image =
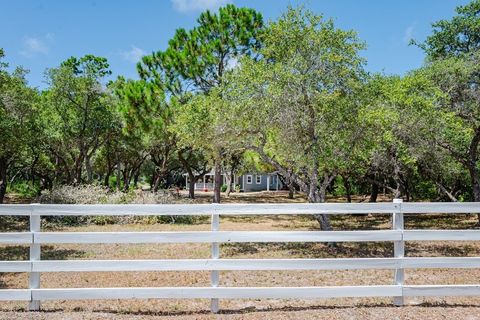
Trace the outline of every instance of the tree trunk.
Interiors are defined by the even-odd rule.
[[[140,170],[137,170],[134,175],[134,181],[133,183],[135,188],[137,188],[138,183],[140,174]]]
[[[288,186],[289,190],[288,198],[290,199],[294,199],[294,194],[295,188],[293,182],[289,182]]]
[[[81,147],[80,149],[80,153],[75,161],[73,169],[75,171],[73,172],[74,182],[73,180],[74,185],[80,185],[82,182],[82,174],[85,157],[86,156]]]
[[[90,157],[86,157],[85,162],[85,167],[87,175],[87,183],[90,184],[93,182],[93,171],[91,163],[91,161]]]
[[[129,190],[131,179],[131,171],[126,168],[123,171],[123,191],[126,192]]]
[[[75,177],[74,184],[76,185],[80,185],[82,182],[82,167],[79,167],[75,169]]]
[[[326,199],[326,190],[332,179],[332,177],[325,176],[319,188],[318,187],[318,174],[315,169],[315,171],[310,178],[311,183],[310,184],[310,188],[308,198],[309,203],[324,203]],[[319,223],[322,230],[327,231],[331,231],[332,229],[328,215],[324,214],[317,214],[313,216]]]
[[[469,167],[469,171],[472,185],[473,198],[475,202],[480,202],[480,175],[477,168],[476,169],[476,165]],[[477,214],[478,220],[477,224],[480,224],[480,214]]]
[[[395,190],[394,188],[393,197],[396,199],[401,198],[402,193],[401,192],[398,185],[397,184],[397,188]]]
[[[288,181],[294,181],[299,186],[300,190],[308,195],[308,201],[311,203],[325,202],[326,197],[326,189],[331,182],[335,178],[335,174],[330,176],[325,175],[324,180],[321,186],[320,191],[317,189],[318,185],[318,168],[314,168],[308,180],[309,184],[297,176],[292,170],[288,170],[266,154],[263,149],[259,148],[252,149],[257,152],[264,161],[274,166],[275,169]],[[313,215],[319,223],[322,230],[332,230],[328,216],[323,214]]]
[[[195,199],[195,176],[189,174],[189,198],[194,199]]]
[[[159,190],[160,189],[166,189],[168,186],[168,168],[164,167],[160,167],[159,169],[157,166],[154,183],[154,187],[153,188],[155,192]]]
[[[43,176],[40,181],[40,194],[41,192],[41,191],[46,189],[47,190],[51,190],[53,187],[53,182],[51,178],[47,176]]]
[[[201,176],[195,177],[194,173],[193,172],[192,168],[189,163],[184,157],[182,151],[178,151],[178,158],[180,161],[182,165],[187,172],[189,181],[189,198],[194,199],[195,199],[195,185],[196,179],[197,179]]]
[[[166,150],[162,156],[158,156],[158,154],[150,153],[151,159],[155,166],[153,174],[152,183],[152,187],[153,191],[157,191],[161,188],[167,188],[168,177],[169,155],[170,150]],[[136,166],[135,171],[139,171],[144,159]]]
[[[369,200],[370,203],[375,203],[377,200],[378,195],[379,191],[379,188],[377,184],[376,183],[372,183],[371,192]]]
[[[232,186],[232,180],[233,172],[228,172],[230,173],[226,174],[226,183],[227,187],[225,193],[226,197],[230,197],[229,196],[231,192]]]
[[[54,183],[58,183],[58,182],[60,175],[60,164],[59,157],[57,156],[55,156],[54,172],[54,176],[53,179]]]
[[[473,193],[473,197],[475,202],[480,202],[480,176],[477,169],[472,167],[469,171],[470,173],[471,180]]]
[[[155,170],[155,172],[153,186],[153,191],[156,192],[159,190],[161,179],[161,175],[157,167]]]
[[[213,203],[220,203],[221,199],[220,197],[221,193],[222,177],[222,169],[221,160],[217,159],[216,161],[215,159],[215,175],[214,180],[215,178],[214,185],[214,192]]]
[[[121,185],[121,167],[120,162],[117,163],[116,174],[116,190],[119,191],[120,191]]]
[[[346,193],[347,202],[350,203],[351,203],[351,185],[349,180],[348,177],[342,177],[343,182]]]
[[[6,192],[7,186],[7,164],[8,166],[7,160],[3,157],[1,158],[0,159],[0,204],[3,203]]]
[[[478,155],[478,147],[480,143],[480,127],[475,129],[475,134],[471,142],[469,149],[468,169],[470,174],[474,199],[475,202],[480,202],[480,175],[479,171],[477,167]],[[479,215],[479,224],[480,222],[480,213]]]
[[[440,192],[444,193],[450,200],[450,201],[454,202],[458,202],[458,199],[455,197],[453,193],[447,190],[441,183],[437,182],[435,182]]]
[[[107,188],[111,187],[109,185],[109,181],[112,171],[112,170],[109,166],[108,168],[104,178],[104,184]]]

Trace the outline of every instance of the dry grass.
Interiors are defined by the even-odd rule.
[[[25,303],[5,303],[0,305],[0,319],[152,319],[156,318],[169,319],[350,319],[480,319],[480,298],[463,297],[441,298],[406,298],[407,306],[399,308],[391,306],[391,298],[356,298],[301,300],[263,299],[235,300],[221,300],[222,313],[218,315],[209,314],[209,300],[123,300],[101,301],[52,301],[41,304],[43,311],[38,313],[25,312]],[[393,270],[354,270],[350,271],[225,271],[220,273],[221,286],[314,286],[391,284],[393,280]],[[221,245],[222,258],[290,258],[391,257],[394,246],[390,243],[342,243],[333,248],[322,243],[234,243]],[[41,281],[44,288],[63,287],[190,286],[209,286],[209,272],[94,272],[90,273],[42,273]],[[42,247],[42,259],[158,259],[209,258],[211,248],[206,244],[140,244],[136,245],[59,245]],[[313,230],[318,228],[316,221],[304,216],[270,216],[250,217],[222,217],[221,230]],[[471,284],[480,283],[480,269],[416,269],[406,271],[406,284]],[[406,245],[406,256],[480,256],[480,242],[411,242]],[[148,225],[136,224],[93,226],[61,227],[62,231],[171,231],[210,230],[209,220],[201,220],[192,225],[152,224]],[[435,215],[406,217],[406,228],[448,228],[467,229],[476,227],[475,216],[459,215],[454,217]],[[335,229],[352,230],[368,229],[373,230],[391,228],[389,216],[334,216],[332,223]],[[7,273],[0,276],[0,288],[27,288],[28,282],[26,274]],[[0,248],[0,260],[28,259],[28,248],[20,246],[7,246]],[[261,202],[265,198],[279,202],[287,201],[286,194],[263,195]],[[236,195],[234,200],[250,202],[252,195]],[[9,229],[26,227],[21,224],[2,226]],[[294,201],[303,201],[299,195]]]

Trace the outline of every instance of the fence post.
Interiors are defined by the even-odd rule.
[[[211,216],[211,231],[219,231],[220,219],[219,214],[216,213],[216,208],[214,208],[214,212]],[[219,270],[211,270],[211,286],[216,288],[219,284]],[[211,247],[212,259],[218,259],[220,254],[220,248],[219,243],[213,243],[212,241]],[[218,313],[219,309],[219,298],[211,298],[211,313]],[[214,206],[218,206],[215,203]]]
[[[394,241],[394,257],[402,259],[404,256],[405,249],[403,237],[404,223],[404,218],[402,208],[403,199],[393,199],[393,203],[397,205],[397,210],[393,213],[392,222],[392,229],[402,231],[402,237],[400,241]],[[404,270],[401,266],[395,269],[395,284],[402,286],[402,296],[395,297],[393,302],[395,306],[403,306],[404,304],[403,290],[404,280]]]
[[[41,228],[41,219],[40,215],[35,215],[33,211],[34,211],[34,206],[39,204],[31,204],[30,225],[30,232],[39,232]],[[41,260],[41,250],[40,245],[33,242],[30,246],[30,250],[29,257],[30,261]],[[29,289],[36,289],[40,288],[40,273],[36,272],[30,272],[29,277]],[[31,300],[29,304],[29,311],[36,311],[40,310],[40,300]]]

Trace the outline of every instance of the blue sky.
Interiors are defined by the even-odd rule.
[[[136,0],[101,0],[79,1],[53,0],[0,0],[0,45],[6,52],[6,60],[12,66],[20,65],[30,70],[28,78],[31,85],[41,88],[45,88],[44,75],[45,69],[57,66],[68,57],[92,54],[108,58],[114,76],[136,77],[135,64],[142,55],[164,49],[177,28],[181,27],[188,28],[193,27],[198,14],[205,9],[215,9],[228,2],[232,2],[238,6],[246,6],[254,8],[261,12],[267,21],[277,18],[289,4],[296,5],[302,3],[315,12],[334,19],[338,27],[356,30],[362,40],[366,41],[368,48],[363,54],[368,60],[367,70],[389,74],[402,74],[421,65],[424,58],[423,52],[416,47],[407,45],[410,39],[423,40],[431,31],[431,23],[438,20],[453,17],[455,6],[467,4],[467,0],[314,0],[307,1],[281,0]]]

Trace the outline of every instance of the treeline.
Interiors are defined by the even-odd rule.
[[[8,184],[26,182],[39,189],[50,189],[57,185],[95,183],[122,190],[136,187],[141,180],[154,190],[184,183],[183,173],[188,174],[190,195],[194,197],[193,183],[214,168],[216,184],[214,202],[220,202],[221,172],[228,172],[227,190],[233,189],[232,174],[251,170],[278,171],[285,184],[306,194],[310,202],[324,202],[327,192],[342,190],[349,199],[352,194],[370,194],[369,201],[375,201],[380,190],[387,190],[393,197],[454,201],[480,201],[480,167],[478,162],[480,137],[480,1],[476,0],[465,6],[458,7],[456,17],[434,23],[432,33],[423,43],[411,43],[426,51],[425,65],[401,77],[366,73],[360,52],[367,48],[354,31],[338,29],[332,21],[303,8],[289,8],[275,21],[265,23],[260,12],[227,4],[216,13],[206,11],[199,16],[196,27],[190,30],[178,29],[166,49],[142,58],[137,67],[140,80],[119,78],[107,83],[106,78],[111,74],[107,59],[90,55],[79,58],[73,57],[46,72],[47,88],[41,91],[28,87],[22,67],[10,73],[4,62],[0,67],[0,202],[4,197]],[[323,229],[330,229],[328,218],[318,216]]]

